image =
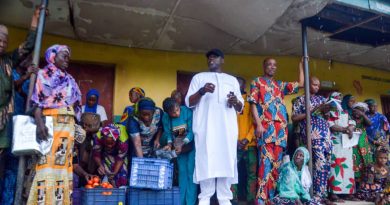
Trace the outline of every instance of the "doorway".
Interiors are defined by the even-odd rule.
[[[81,91],[82,95],[82,105],[86,104],[86,95],[89,90],[93,88],[98,90],[100,94],[99,104],[104,107],[107,115],[108,121],[112,123],[113,117],[113,96],[114,92],[115,72],[115,65],[111,64],[100,64],[80,62],[71,62],[67,71],[74,77]]]

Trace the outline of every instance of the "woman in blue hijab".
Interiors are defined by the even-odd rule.
[[[107,123],[107,116],[104,107],[98,104],[100,94],[99,94],[98,90],[94,89],[90,89],[87,94],[86,97],[86,105],[83,105],[82,108],[82,113],[95,113],[100,115],[100,119],[103,126],[104,125]]]

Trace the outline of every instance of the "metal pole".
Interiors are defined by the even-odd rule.
[[[304,59],[304,76],[305,84],[304,82],[305,88],[304,86],[305,92],[305,97],[306,117],[306,128],[307,144],[310,155],[309,165],[309,169],[313,177],[312,166],[312,159],[313,161],[312,154],[312,150],[311,129],[311,121],[310,100],[310,91],[309,84],[310,86],[309,75],[308,57],[307,40],[307,29],[306,25],[302,22],[302,47]],[[311,187],[310,191],[312,196],[313,190],[313,188]]]
[[[39,65],[39,60],[41,47],[41,43],[43,35],[45,21],[47,5],[48,5],[48,0],[41,0],[41,6],[45,7],[40,12],[39,20],[37,30],[37,35],[36,37],[32,63],[35,67]],[[14,205],[21,205],[22,203],[22,198],[24,182],[24,178],[26,167],[26,160],[25,156],[20,156],[19,159],[17,179]],[[32,73],[30,77],[30,80],[28,96],[26,102],[26,111],[30,109],[30,101],[34,87],[36,79],[36,74]]]

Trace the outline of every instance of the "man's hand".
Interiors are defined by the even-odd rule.
[[[211,83],[206,83],[203,88],[205,92],[213,93],[215,89],[215,85]]]
[[[237,96],[232,92],[227,95],[228,99],[228,100],[227,102],[229,107],[231,107],[235,106],[238,102]]]
[[[264,132],[266,131],[261,124],[258,124],[256,127],[255,132],[255,136],[258,138],[262,138]]]
[[[243,140],[239,140],[237,146],[238,144],[238,149],[242,149],[240,150],[244,149],[245,149],[245,148],[249,142],[247,139],[241,139]]]

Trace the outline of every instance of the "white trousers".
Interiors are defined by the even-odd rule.
[[[198,197],[199,199],[199,205],[210,205],[210,198],[214,195],[215,191],[217,192],[217,196],[219,204],[222,205],[231,205],[230,200],[234,199],[233,198],[233,195],[231,190],[230,189],[231,185],[228,179],[229,178],[210,178],[212,179],[207,179],[199,182],[201,190],[201,192]]]

